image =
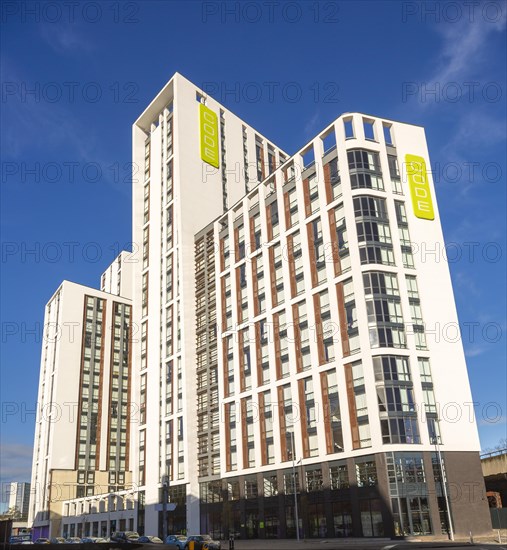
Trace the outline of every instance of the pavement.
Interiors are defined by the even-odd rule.
[[[472,545],[469,538],[457,540],[453,542],[446,539],[430,538],[419,539],[414,537],[404,540],[399,539],[395,540],[386,538],[366,539],[362,538],[332,539],[316,539],[296,541],[297,540],[277,539],[255,540],[236,540],[234,544],[234,550],[358,550],[362,549],[371,550],[412,550],[428,548],[447,548],[456,550],[473,548],[486,549],[507,550],[507,531],[502,534],[502,545],[498,541],[498,536],[496,532],[490,536],[484,537],[475,537]],[[222,550],[229,550],[229,544],[226,540],[222,545]]]

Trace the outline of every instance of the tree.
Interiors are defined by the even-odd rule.
[[[3,517],[6,518],[14,520],[18,520],[22,518],[22,514],[20,510],[15,506],[11,506],[7,511],[2,514]]]
[[[507,438],[503,438],[498,441],[498,443],[493,447],[489,447],[485,449],[484,448],[483,454],[499,452],[500,451],[507,451]]]

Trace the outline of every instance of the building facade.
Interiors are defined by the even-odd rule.
[[[199,532],[199,489],[196,453],[196,387],[194,235],[244,195],[287,158],[279,149],[211,98],[207,98],[207,105],[216,115],[214,140],[220,134],[220,143],[215,142],[215,152],[221,159],[220,169],[202,162],[199,155],[200,130],[199,119],[204,93],[180,75],[175,75],[137,120],[133,128],[133,164],[138,168],[133,187],[133,241],[140,252],[134,266],[134,307],[136,325],[140,327],[140,337],[133,344],[136,392],[140,413],[136,442],[134,479],[140,490],[138,530],[161,535],[162,524],[160,508],[163,478],[169,481],[169,499],[178,506],[169,517],[169,531]],[[218,450],[216,446],[214,473],[219,474]]]
[[[132,309],[130,297],[117,295],[116,289],[111,293],[64,281],[46,305],[32,472],[32,489],[29,512],[29,522],[33,527],[34,538],[62,536],[63,502],[69,499],[115,492],[131,485],[130,465],[131,375],[131,356],[130,352]],[[68,536],[84,536],[82,520],[74,533],[63,533]],[[114,272],[118,274],[118,258]],[[108,526],[100,534],[109,532]],[[124,267],[126,274],[130,268]]]
[[[7,510],[16,510],[19,514],[19,518],[27,519],[28,515],[30,495],[30,490],[31,486],[30,483],[24,482],[12,482],[6,485],[6,494]]]
[[[47,305],[35,445],[30,512],[37,535],[100,536],[125,528],[156,536],[164,535],[164,494],[168,497],[167,530],[172,533],[208,532],[219,538],[305,538],[486,533],[491,528],[479,457],[479,443],[462,344],[447,337],[446,327],[458,325],[449,270],[441,253],[444,243],[424,132],[420,127],[358,113],[343,114],[291,157],[182,76],[176,73],[133,125],[133,253],[122,253],[101,277],[101,292],[65,281]]]
[[[162,535],[162,484],[169,482],[169,499],[177,508],[168,514],[169,532],[209,532],[224,538],[232,533],[243,538],[426,535],[452,531],[463,534],[486,532],[491,528],[481,473],[477,427],[470,413],[471,395],[461,343],[447,339],[442,327],[458,324],[448,266],[434,250],[443,250],[444,242],[423,128],[358,113],[342,115],[291,158],[178,73],[161,91],[133,126],[133,159],[138,176],[133,185],[133,241],[139,244],[139,261],[134,264],[133,292],[135,319],[141,336],[133,345],[135,395],[139,402],[140,420],[133,433],[133,477],[139,492],[137,530]]]

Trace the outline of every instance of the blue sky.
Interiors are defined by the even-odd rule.
[[[6,2],[2,3],[1,66],[2,171],[1,200],[2,277],[1,282],[2,345],[1,388],[1,481],[29,479],[37,390],[44,305],[63,278],[93,286],[98,285],[100,273],[131,238],[129,165],[132,123],[176,70],[183,74],[291,154],[343,112],[358,111],[425,126],[446,240],[460,321],[467,324],[463,339],[483,449],[493,446],[506,435],[506,227],[506,107],[506,5],[503,1],[474,5],[451,2],[431,3],[407,2],[232,2],[164,1],[79,3],[75,8],[53,2]]]

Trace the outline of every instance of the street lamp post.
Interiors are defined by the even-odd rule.
[[[169,476],[165,474],[162,478],[162,493],[163,525],[163,542],[165,543],[167,536],[168,521],[167,520],[167,502],[168,498]]]
[[[447,491],[446,482],[444,475],[444,470],[442,458],[440,448],[439,438],[441,432],[438,418],[435,418],[435,427],[432,434],[434,441],[438,459],[441,479],[442,490],[446,506],[448,526],[448,534],[451,541],[454,541],[454,533],[452,523],[451,513],[450,508],[450,503]]]
[[[292,465],[293,475],[294,497],[295,514],[296,530],[296,537],[298,542],[300,541],[299,526],[299,517],[297,496],[296,475],[295,452],[294,431],[291,431],[292,453]]]
[[[435,433],[435,443],[439,464],[443,495],[445,500],[446,505],[447,517],[449,528],[449,537],[451,541],[454,541],[454,534],[453,530],[449,499],[446,486],[446,480],[444,477],[444,471],[440,447],[438,440],[439,435]]]

